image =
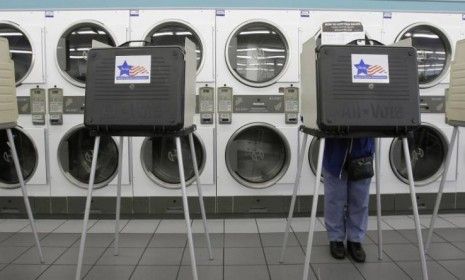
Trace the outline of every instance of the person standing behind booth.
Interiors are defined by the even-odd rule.
[[[362,246],[366,234],[368,219],[369,192],[371,180],[373,173],[373,158],[375,146],[373,138],[355,138],[351,139],[327,138],[324,154],[323,170],[325,194],[324,213],[331,254],[335,259],[345,259],[346,253],[343,241],[347,241],[347,250],[351,257],[357,262],[364,262],[366,258],[366,254]]]

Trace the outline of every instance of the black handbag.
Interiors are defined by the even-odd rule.
[[[348,179],[352,181],[356,181],[364,179],[372,178],[374,176],[373,157],[374,156],[369,156],[360,158],[355,159],[351,159],[348,163],[347,168]]]

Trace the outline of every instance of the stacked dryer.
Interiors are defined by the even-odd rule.
[[[386,44],[391,44],[404,39],[411,39],[413,45],[418,51],[418,61],[421,109],[422,113],[421,117],[423,124],[414,134],[413,138],[409,139],[411,157],[417,193],[431,193],[437,192],[439,181],[444,169],[444,165],[453,128],[445,123],[444,106],[444,94],[449,82],[449,66],[454,54],[455,44],[462,36],[461,32],[462,20],[461,14],[393,13],[384,13],[382,42]],[[383,193],[408,193],[408,180],[401,147],[401,142],[397,139],[383,139],[382,150],[382,167]],[[457,180],[457,148],[454,148],[453,155],[444,191],[451,193],[456,192]],[[420,197],[420,205],[428,208],[433,206],[433,199],[424,202]]]
[[[245,205],[237,201],[232,205],[239,211],[274,211],[268,207],[277,207],[276,203],[262,204],[259,196],[282,196],[291,194],[297,166],[298,143],[299,79],[299,11],[284,10],[280,11],[246,10],[226,10],[217,12],[216,23],[217,42],[216,46],[217,92],[217,117],[218,121],[217,136],[217,149],[218,197],[244,197],[252,203]]]
[[[142,40],[151,45],[175,45],[184,46],[186,37],[196,44],[197,62],[196,91],[197,99],[197,106],[194,124],[198,127],[194,134],[194,142],[204,197],[216,197],[215,146],[215,122],[213,117],[214,109],[214,80],[215,12],[211,10],[132,10],[130,14],[130,38],[135,41]],[[180,184],[175,145],[173,139],[157,137],[147,138],[133,138],[134,197],[180,197]],[[185,167],[185,174],[188,185],[195,183],[194,169],[191,165],[191,157],[188,136],[181,138]],[[174,204],[162,209],[154,210],[153,206],[150,211],[159,211],[163,213],[171,210],[176,211],[182,209],[181,201],[173,198]],[[197,196],[196,188],[188,188],[188,196]]]
[[[61,104],[60,99],[63,94],[63,120],[61,125],[59,118],[51,122],[50,129],[51,192],[53,197],[62,197],[85,196],[90,172],[94,139],[83,125],[83,107],[85,90],[87,53],[92,45],[92,39],[108,45],[114,46],[127,42],[128,22],[127,11],[103,11],[56,11],[48,15],[45,21],[46,25],[48,86],[50,92],[58,102],[54,105]],[[119,148],[116,139],[108,137],[101,140],[97,166],[94,196],[116,196],[116,179]],[[133,196],[130,179],[129,146],[126,139],[123,150],[123,159],[122,196]]]
[[[46,80],[44,57],[44,12],[21,12],[0,12],[0,36],[9,39],[10,53],[14,62],[16,86],[20,115],[18,121],[18,127],[13,131],[24,178],[26,182],[30,196],[50,197],[50,187],[47,178],[47,152],[46,139],[47,125],[38,118],[34,125],[31,113],[30,98],[30,90],[37,87],[43,88]],[[0,131],[0,196],[11,197],[21,196],[20,186],[15,171],[5,131]],[[18,208],[24,208],[22,199],[14,200],[8,199],[4,204],[4,210],[16,212]],[[45,107],[37,106],[35,109],[45,112]]]

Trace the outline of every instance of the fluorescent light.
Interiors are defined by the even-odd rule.
[[[171,36],[175,34],[172,32],[158,32],[156,33],[155,33],[151,36],[154,37],[167,36]]]
[[[4,33],[0,33],[0,36],[23,36],[25,35],[20,32],[2,32]]]
[[[175,35],[192,35],[192,33],[188,31],[184,31],[180,32],[176,32]]]
[[[10,53],[14,53],[27,54],[32,54],[32,51],[20,50],[10,50]]]
[[[412,35],[414,36],[412,37],[417,38],[427,38],[438,39],[439,37],[438,35],[434,34],[427,34],[421,33],[417,33]]]
[[[267,30],[258,30],[256,31],[243,31],[238,34],[241,35],[246,35],[263,34],[270,34],[271,32]]]

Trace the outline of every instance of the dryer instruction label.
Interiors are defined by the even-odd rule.
[[[132,56],[115,56],[115,75],[114,84],[150,84],[151,70],[151,55],[136,55]]]
[[[389,84],[389,66],[388,55],[361,54],[351,54],[352,68],[352,83],[380,83]]]

